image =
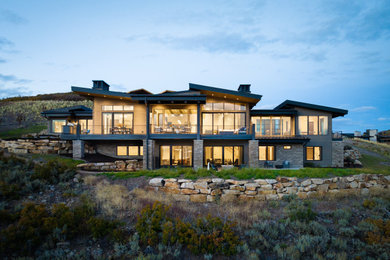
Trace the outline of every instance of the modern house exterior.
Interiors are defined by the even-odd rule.
[[[211,165],[218,167],[286,167],[299,168],[308,163],[322,167],[343,167],[341,139],[335,139],[332,133],[332,118],[347,115],[347,110],[287,100],[271,110],[252,109],[262,99],[261,95],[251,93],[249,84],[241,84],[237,91],[189,83],[189,90],[179,91],[165,91],[155,95],[146,90],[140,89],[127,92],[110,91],[108,83],[100,81],[93,81],[93,88],[72,87],[72,91],[93,100],[93,110],[82,106],[52,110],[41,112],[49,121],[49,130],[66,140],[73,140],[73,157],[83,157],[85,142],[93,146],[97,152],[117,159],[136,159],[142,161],[144,169],[154,169],[164,167],[190,167],[199,168]]]

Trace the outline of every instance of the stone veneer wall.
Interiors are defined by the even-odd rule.
[[[90,171],[132,171],[141,170],[143,167],[143,163],[142,161],[134,160],[118,160],[120,161],[110,162],[88,163],[84,163],[76,165],[78,169]]]
[[[193,148],[194,146],[193,153],[193,165],[195,169],[203,168],[203,140],[194,140],[194,143]]]
[[[249,159],[248,164],[250,168],[258,168],[259,166],[259,141],[257,140],[249,140]]]
[[[148,189],[168,193],[172,195],[177,201],[212,202],[218,198],[222,200],[249,200],[253,199],[258,200],[275,200],[291,194],[295,194],[300,198],[305,199],[317,194],[336,193],[342,192],[347,193],[363,194],[368,194],[372,188],[377,188],[388,189],[390,184],[390,176],[361,174],[347,177],[338,177],[323,179],[318,178],[298,179],[295,177],[279,177],[275,179],[259,179],[252,181],[242,180],[226,180],[218,178],[212,178],[200,179],[196,181],[185,179],[177,179],[173,178],[169,179],[157,178],[150,179]]]
[[[24,153],[45,154],[72,154],[73,151],[72,146],[72,141],[61,140],[57,139],[50,139],[47,138],[43,139],[28,139],[6,140],[0,140],[0,149],[6,149],[12,153]],[[86,145],[85,146],[85,153],[95,153],[94,147]]]
[[[304,158],[303,149],[303,145],[301,144],[287,144],[285,145],[275,145],[276,153],[276,160],[272,163],[275,165],[282,165],[285,160],[289,161],[290,163],[290,167],[293,168],[302,168],[303,166],[303,156]],[[284,146],[291,146],[291,149],[288,150],[284,149]],[[260,161],[260,165],[264,165],[264,161]]]
[[[342,141],[332,141],[332,167],[344,167],[344,142]]]

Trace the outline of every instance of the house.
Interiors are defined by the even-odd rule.
[[[85,143],[94,146],[97,152],[114,158],[143,160],[143,168],[152,169],[163,167],[190,167],[199,168],[211,164],[217,167],[284,167],[301,168],[307,163],[323,167],[343,167],[342,148],[340,140],[332,137],[332,118],[347,115],[347,110],[287,100],[273,109],[267,110],[252,109],[262,99],[261,95],[251,93],[249,84],[241,84],[237,90],[231,90],[189,83],[189,90],[179,91],[165,91],[155,95],[146,90],[139,89],[128,92],[110,91],[108,83],[100,81],[93,81],[93,88],[72,87],[72,91],[94,101],[93,111],[81,106],[47,111],[41,113],[49,119],[51,132],[59,134],[62,139],[73,140],[73,149],[74,157],[83,157]]]

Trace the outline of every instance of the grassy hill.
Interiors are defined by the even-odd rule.
[[[23,134],[30,133],[38,133],[47,128],[47,120],[39,114],[45,110],[53,109],[62,107],[80,105],[84,105],[92,108],[93,102],[73,93],[55,93],[53,94],[47,94],[34,96],[18,97],[7,98],[0,100],[0,138],[15,138],[19,137]]]

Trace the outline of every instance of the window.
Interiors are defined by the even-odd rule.
[[[202,110],[205,111],[219,110],[238,111],[246,111],[246,104],[229,102],[213,102],[215,103],[210,102],[206,102],[206,104],[202,105]]]
[[[132,145],[130,146],[117,146],[117,155],[120,156],[143,156],[143,146]]]
[[[157,105],[152,108],[151,117],[152,126],[151,130],[153,134],[185,134],[196,133],[197,127],[197,111],[194,106],[173,105],[169,106],[165,106]]]
[[[133,125],[133,113],[111,112],[104,112],[103,114],[102,112],[103,126],[103,134],[130,134],[132,133]]]
[[[65,124],[66,126],[66,120],[52,120],[52,132],[55,133],[62,133],[62,128]]]
[[[274,161],[275,159],[275,146],[259,146],[259,160],[266,161]]]
[[[298,117],[299,123],[299,134],[302,135],[327,135],[328,133],[328,117],[326,116],[300,116]]]
[[[204,162],[206,166],[209,163],[213,164],[217,166],[224,165],[235,165],[237,166],[242,164],[243,162],[243,146],[205,146],[204,151],[204,157],[205,155]]]
[[[102,108],[103,111],[132,111],[134,110],[134,106],[130,105],[103,105]]]
[[[316,146],[312,147],[306,147],[306,160],[312,161],[311,160],[317,161],[321,160],[321,157],[322,147]]]
[[[284,146],[283,149],[286,150],[291,150],[291,146]]]
[[[92,129],[93,125],[93,121],[90,119],[80,119],[78,123],[79,123],[82,135],[83,134],[88,134],[91,129]]]
[[[212,112],[203,112],[202,115],[202,134],[219,134],[226,133],[235,134],[246,133],[246,127],[245,112],[232,112],[228,113]]]
[[[192,166],[192,146],[177,146],[164,145],[160,146],[160,166]]]
[[[255,124],[255,131],[256,135],[265,136],[289,136],[293,134],[291,130],[291,117],[266,116],[263,116],[259,117],[252,117],[252,124]]]

